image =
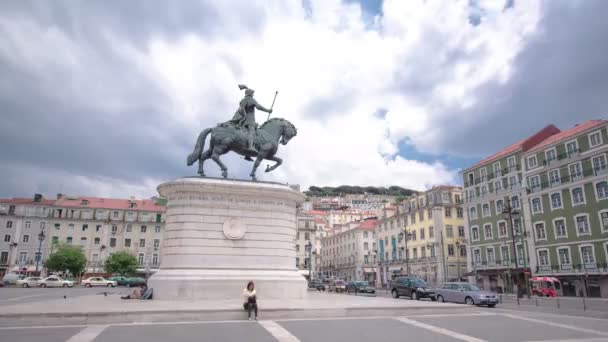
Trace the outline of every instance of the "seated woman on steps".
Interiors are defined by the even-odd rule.
[[[255,314],[255,320],[257,320],[258,310],[257,303],[255,286],[253,281],[250,281],[247,286],[243,291],[243,295],[246,301],[244,304],[244,308],[248,311],[248,319],[250,320],[252,319],[251,314],[253,310]]]

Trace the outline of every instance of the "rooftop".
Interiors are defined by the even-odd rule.
[[[590,120],[574,127],[553,135],[531,148],[528,152],[537,151],[561,141],[574,137],[581,133],[594,128],[602,126],[608,123],[608,120]]]
[[[38,205],[71,208],[86,208],[99,209],[122,210],[143,211],[164,212],[167,208],[162,205],[158,205],[156,201],[152,199],[137,200],[135,199],[118,199],[78,196],[80,197],[70,197],[62,196],[57,199],[50,200],[41,197],[37,199],[33,198],[20,198],[0,199],[0,203],[20,205]]]

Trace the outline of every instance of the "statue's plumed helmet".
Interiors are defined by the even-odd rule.
[[[255,91],[254,90],[249,88],[245,85],[243,84],[239,84],[238,86],[240,90],[246,89],[245,90],[245,94],[248,95],[253,95]]]

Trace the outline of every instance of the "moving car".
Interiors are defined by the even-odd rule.
[[[26,287],[35,287],[39,286],[40,282],[43,279],[40,277],[29,277],[27,278],[18,280],[17,282],[17,286]]]
[[[461,282],[453,282],[449,283],[442,283],[435,291],[436,299],[441,302],[449,302],[462,303],[470,305],[486,305],[489,307],[495,307],[498,302],[498,298],[495,292],[481,290],[476,286],[472,284]]]
[[[116,281],[108,280],[102,277],[90,277],[90,278],[83,280],[82,279],[81,285],[84,286],[88,287],[97,286],[101,286],[114,287],[118,285]]]
[[[419,278],[412,277],[406,276],[398,277],[393,280],[391,284],[391,293],[393,298],[398,298],[401,296],[409,297],[413,300],[418,300],[422,298],[429,298],[433,301],[435,301],[435,296],[434,292],[428,285],[425,281]]]
[[[331,279],[330,281],[329,288],[329,292],[335,291],[336,292],[345,292],[346,290],[346,285],[345,281],[338,279]]]
[[[114,281],[116,282],[118,286],[135,287],[142,285],[146,285],[146,281],[144,278],[136,277],[135,277],[114,276],[109,278],[110,281]]]
[[[18,280],[22,278],[19,274],[15,273],[8,273],[3,277],[2,282],[5,285],[16,285]]]
[[[39,286],[44,288],[47,287],[72,287],[75,285],[73,281],[67,280],[65,280],[60,277],[54,275],[43,279],[39,281]]]
[[[375,294],[375,289],[374,287],[369,285],[370,284],[366,281],[353,281],[349,283],[348,287],[347,292],[351,293],[351,292],[356,294],[359,293],[364,293]]]
[[[319,291],[325,291],[325,285],[319,280],[313,280],[308,283],[308,288],[316,289]]]

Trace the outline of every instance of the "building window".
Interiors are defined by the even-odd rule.
[[[500,162],[497,162],[493,164],[493,170],[495,177],[499,177],[502,176],[502,172]]]
[[[363,247],[364,250],[369,250],[369,244],[368,242],[364,242]]]
[[[112,225],[111,231],[114,233],[116,233],[118,229],[117,225]]]
[[[427,216],[429,220],[433,218],[432,211],[432,209],[428,209],[427,214]],[[406,218],[407,220],[407,217]]]
[[[426,256],[426,247],[421,247],[421,258],[425,258]],[[401,250],[400,251],[401,253]]]
[[[561,193],[554,193],[552,194],[551,195],[551,205],[552,209],[559,209],[563,208],[562,200],[561,197]]]
[[[567,237],[567,230],[564,219],[560,218],[561,219],[555,219],[554,222],[554,229],[556,238],[562,238]]]
[[[510,172],[516,165],[515,157],[510,157],[507,160],[507,162],[508,166]]]
[[[575,216],[575,220],[577,229],[577,235],[589,235],[591,234],[589,224],[588,215],[584,214],[582,215]]]
[[[473,219],[477,219],[477,214],[476,209],[475,207],[471,207],[469,210],[470,214],[470,218]]]
[[[534,192],[536,188],[537,189],[540,188],[540,178],[537,174],[537,176],[528,177],[528,183],[530,187]]]
[[[456,208],[457,213],[457,217],[459,218],[463,218],[463,209],[461,208]]]
[[[20,252],[19,257],[19,261],[18,259],[19,264],[23,265],[23,264],[27,263],[27,252]]]
[[[546,232],[544,223],[540,222],[535,224],[536,239],[537,241],[542,240],[546,240]]]
[[[519,209],[520,207],[520,202],[518,196],[513,196],[511,199],[511,205],[513,209]]]
[[[560,266],[562,266],[563,269],[564,267],[565,266],[570,266],[571,264],[570,252],[569,248],[565,247],[563,247],[557,249],[559,258]],[[566,268],[569,269],[569,267]]]
[[[509,250],[508,246],[501,246],[501,257],[503,261],[503,266],[504,264],[508,265],[510,262]]]
[[[566,144],[566,147],[567,153],[569,157],[577,153],[578,153],[578,148],[577,141],[571,141]]]
[[[44,222],[40,222],[40,227],[41,229],[45,229],[46,225],[46,223]]]
[[[496,203],[496,213],[498,214],[503,212],[504,206],[503,200],[497,200]]]
[[[11,242],[11,236],[10,234],[6,234],[4,237],[4,242]]]
[[[9,220],[9,221],[6,222],[6,228],[12,228],[13,224],[13,222]]]
[[[573,206],[584,204],[585,204],[585,200],[584,191],[582,187],[578,187],[578,188],[571,189],[571,194]]]
[[[420,240],[424,240],[425,238],[425,230],[426,229],[422,228],[420,230]]]
[[[509,179],[509,185],[512,189],[517,183],[517,176],[510,176]]]
[[[119,212],[115,211],[113,213],[113,218],[118,218],[119,216]]]
[[[82,246],[86,246],[87,244],[87,238],[85,237],[81,237],[80,241],[80,245]]]
[[[71,245],[73,242],[73,238],[71,237],[67,237],[66,239],[66,243],[69,245]]]
[[[420,222],[423,222],[424,220],[424,210],[421,210],[419,213],[419,218]],[[392,225],[392,222],[391,223]]]
[[[88,230],[88,224],[83,224],[82,227],[82,231],[84,232]]]
[[[549,266],[549,255],[548,250],[538,250],[538,258],[539,266]]]
[[[602,226],[602,231],[604,232],[608,231],[608,210],[604,210],[599,212],[600,222],[601,228]]]
[[[532,199],[532,212],[536,214],[537,213],[542,213],[542,205],[541,198],[536,198]]]
[[[458,236],[462,238],[466,237],[465,236],[465,231],[464,226],[458,226]]]
[[[576,180],[582,177],[582,167],[580,162],[578,163],[576,163],[569,165],[569,170],[570,176],[572,181]]]
[[[132,224],[127,224],[126,227],[126,232],[132,232]]]
[[[471,227],[471,237],[473,241],[478,241],[479,239],[479,229],[476,225],[475,227]]]
[[[449,244],[448,245],[448,254],[449,256],[453,256],[455,255],[454,246],[455,245]]]
[[[23,235],[23,240],[21,241],[25,243],[29,242],[29,235]]]
[[[417,259],[418,257],[418,255],[417,248],[413,248],[413,259]]]
[[[492,226],[490,224],[486,224],[485,226],[484,224],[484,236],[486,240],[491,239],[492,239]]]
[[[502,180],[501,180],[494,182],[494,190],[497,191],[502,190]]]
[[[161,227],[160,225],[156,225],[155,228],[155,233],[160,233],[161,231]]]
[[[139,253],[138,256],[138,262],[141,267],[144,263],[144,255],[143,253]]]
[[[414,224],[416,223],[416,218],[415,213],[411,215],[411,223]]]
[[[432,226],[430,227],[429,228],[429,238],[434,238],[434,227]]]
[[[146,233],[147,231],[147,226],[143,225],[141,227],[141,233]]]
[[[598,156],[593,158],[592,161],[593,167],[596,175],[603,174],[607,167],[606,159],[605,155],[600,155]]]
[[[158,239],[154,239],[153,245],[154,249],[159,249],[160,247],[160,240]]]
[[[491,215],[490,208],[489,204],[483,204],[483,208],[482,206],[483,211],[482,213],[483,217],[486,217]]]
[[[100,225],[96,225],[96,232],[99,232],[100,231],[102,226]]]
[[[592,148],[602,144],[602,138],[600,130],[595,132],[591,133],[588,135],[590,148]]]
[[[586,245],[584,246],[580,246],[580,253],[583,264],[588,268],[595,268],[595,259],[593,247],[592,245]]]
[[[446,237],[449,238],[453,238],[453,226],[451,225],[446,225]]]
[[[561,178],[559,169],[554,169],[549,172],[549,180],[551,185],[557,185],[561,183]]]
[[[450,218],[452,215],[451,216],[452,212],[452,208],[446,207],[445,210],[445,216],[446,218]]]
[[[127,247],[131,247],[131,240],[132,239],[128,238],[124,240],[124,246]]]
[[[498,222],[498,231],[499,237],[506,237],[507,235],[507,225],[505,221],[502,221]]]
[[[139,247],[143,248],[144,246],[145,248],[145,239],[140,239],[139,243]]]
[[[59,243],[59,237],[57,236],[53,236],[52,239],[52,244],[55,245]]]
[[[488,264],[493,265],[496,263],[496,260],[494,248],[490,247],[488,247],[486,248],[487,260]]]
[[[305,232],[304,237],[305,240],[310,240],[310,234],[309,232]]]
[[[25,228],[27,229],[31,228],[31,221],[26,221],[25,224]]]
[[[487,194],[487,187],[486,185],[482,185],[481,188],[481,194],[483,195]]]
[[[415,241],[416,239],[416,231],[414,230],[412,230],[411,240]]]
[[[110,247],[116,247],[116,238],[110,238]]]
[[[553,161],[557,159],[556,152],[556,151],[554,148],[546,151],[545,150],[545,155],[547,164],[549,164]]]
[[[159,264],[159,255],[157,254],[153,254],[153,258],[152,262],[153,266],[158,266]]]
[[[527,158],[528,162],[528,168],[530,169],[534,168],[538,166],[537,157],[535,156],[531,156]]]
[[[480,265],[481,263],[481,253],[480,249],[477,249],[473,250],[474,263],[477,265]]]
[[[100,243],[100,239],[101,238],[98,237],[94,238],[94,243],[95,245],[99,245]]]
[[[603,181],[596,183],[595,187],[596,191],[596,196],[598,200],[607,199],[608,197],[608,182],[606,181]]]

